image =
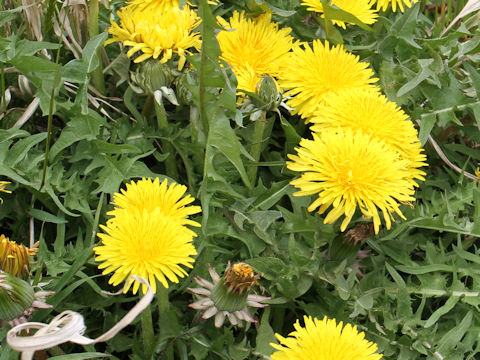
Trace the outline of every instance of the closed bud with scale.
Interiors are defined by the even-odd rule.
[[[190,89],[191,86],[195,86],[198,82],[198,75],[196,70],[186,69],[179,76],[175,78],[174,83],[176,90],[176,96],[179,103],[183,105],[188,105],[192,104],[193,95]]]
[[[257,97],[251,99],[256,107],[262,110],[267,111],[273,110],[277,108],[280,103],[281,97],[278,91],[277,85],[273,79],[273,78],[267,75],[263,75],[261,80],[257,83],[256,87],[256,91]]]
[[[23,315],[25,311],[31,307],[34,301],[34,290],[32,286],[25,281],[0,270],[0,321],[9,321],[14,319]]]
[[[168,64],[163,64],[155,60],[151,60],[142,63],[135,72],[131,73],[131,86],[134,91],[138,93],[144,93],[151,95],[156,91],[161,89],[163,87],[170,87],[175,77],[175,71],[170,68]]]

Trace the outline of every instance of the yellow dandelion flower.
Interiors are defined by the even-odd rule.
[[[30,248],[10,240],[2,234],[0,237],[0,269],[17,277],[29,275],[29,265],[32,264],[31,258],[38,252],[38,242],[34,247]]]
[[[107,222],[107,226],[99,225],[104,232],[97,235],[102,239],[102,244],[93,249],[97,256],[94,260],[103,262],[99,265],[99,269],[104,269],[102,274],[114,273],[108,281],[115,287],[131,275],[136,275],[147,279],[150,283],[154,292],[156,292],[156,279],[164,286],[168,288],[167,278],[170,282],[178,283],[178,277],[183,277],[188,274],[181,266],[192,268],[193,258],[197,253],[192,243],[193,238],[190,232],[169,217],[164,215],[159,207],[152,210],[146,209],[138,209],[133,207],[127,211],[116,212],[115,221]],[[132,279],[123,292],[127,292],[133,282],[133,293],[136,294],[141,283]],[[148,286],[142,283],[142,290],[145,294]]]
[[[313,133],[313,140],[302,139],[297,150],[298,155],[287,155],[292,162],[287,162],[287,166],[290,170],[302,172],[301,177],[290,182],[299,189],[294,196],[308,196],[316,193],[317,197],[309,207],[307,211],[313,211],[319,207],[318,213],[323,214],[331,205],[332,208],[324,219],[324,223],[333,223],[343,215],[345,216],[340,228],[343,232],[354,215],[357,208],[367,217],[373,219],[375,233],[378,233],[381,222],[378,211],[382,211],[387,229],[390,229],[394,213],[405,219],[399,207],[401,203],[408,203],[415,200],[413,196],[414,192],[412,176],[408,168],[409,161],[400,158],[399,154],[387,144],[367,134],[346,128],[338,131],[331,129],[325,130],[321,134]]]
[[[325,317],[321,320],[308,316],[304,316],[304,327],[301,326],[298,320],[294,325],[295,331],[291,332],[288,337],[284,337],[278,334],[274,334],[281,344],[271,344],[272,347],[278,350],[271,355],[272,360],[315,360],[319,359],[326,360],[378,360],[382,358],[381,354],[376,353],[378,345],[365,339],[365,332],[358,332],[357,327],[347,324],[344,327],[342,322],[336,323],[335,319],[329,319]]]
[[[361,21],[366,24],[371,24],[377,21],[378,15],[376,10],[372,8],[375,0],[332,0],[331,5],[339,8],[355,16]],[[302,5],[307,6],[307,10],[323,14],[323,8],[322,4],[320,0],[302,0]],[[333,20],[333,23],[345,29],[346,27],[344,21],[337,20]]]
[[[10,191],[5,189],[6,185],[10,184],[10,182],[6,181],[0,181],[0,192],[9,193],[7,194],[13,193]],[[4,203],[3,202],[3,200],[1,197],[0,199],[0,204]]]
[[[178,0],[131,0],[127,3],[136,6],[140,6],[144,8],[148,7],[149,8],[158,8],[175,7],[179,7],[180,5],[180,1]],[[214,0],[207,0],[208,5],[218,5],[219,3],[218,1]],[[194,7],[194,6],[191,2],[187,0],[186,2],[190,7]]]
[[[120,25],[112,20],[108,31],[113,37],[104,43],[120,42],[131,48],[127,53],[127,57],[132,57],[136,52],[141,52],[141,55],[135,58],[134,62],[138,63],[150,58],[157,59],[162,63],[168,62],[175,54],[179,56],[178,70],[182,69],[186,61],[186,54],[191,54],[192,49],[199,50],[201,46],[200,34],[194,31],[201,21],[194,10],[186,6],[182,9],[172,6],[145,8],[141,6],[130,5],[122,8],[117,13],[120,20]]]
[[[327,129],[349,128],[360,131],[380,140],[393,147],[402,157],[410,162],[409,169],[413,179],[424,180],[425,173],[417,168],[425,166],[426,155],[422,153],[421,144],[418,138],[418,133],[413,123],[403,111],[394,102],[390,102],[385,96],[371,89],[345,89],[335,94],[331,94],[325,104],[319,105],[318,110],[309,120],[313,125],[310,130],[317,132],[321,132]],[[417,182],[413,182],[413,186],[417,186]]]
[[[408,8],[412,7],[412,3],[415,3],[419,1],[417,0],[376,0],[377,2],[377,9],[382,9],[382,12],[386,10],[391,3],[392,7],[392,10],[395,12],[398,4],[399,9],[403,12],[404,12],[404,3]]]
[[[169,183],[166,178],[160,183],[159,178],[151,179],[144,178],[136,182],[134,181],[126,185],[126,189],[121,189],[121,192],[114,194],[112,203],[116,208],[107,214],[115,216],[120,212],[124,210],[130,211],[131,209],[152,211],[158,207],[163,217],[167,217],[174,221],[180,225],[189,225],[199,227],[199,223],[188,219],[188,215],[193,215],[201,212],[201,206],[187,206],[195,200],[192,196],[188,195],[184,196],[187,189],[186,186],[174,183]],[[196,236],[196,234],[192,232],[192,235]]]
[[[318,105],[324,102],[328,95],[346,88],[365,88],[378,89],[374,84],[378,80],[366,62],[359,62],[359,57],[347,52],[343,46],[339,45],[331,47],[326,40],[324,44],[319,40],[314,40],[313,49],[307,44],[294,47],[292,52],[288,54],[278,75],[278,81],[281,87],[287,91],[286,95],[293,96],[286,104],[296,109],[292,113],[298,113],[304,118],[312,115],[317,109]]]
[[[179,8],[179,0],[130,0],[128,4],[144,8],[148,8],[151,10],[155,10],[159,9],[163,10],[169,7],[174,7]]]
[[[282,58],[291,50],[293,38],[289,35],[292,29],[288,28],[279,29],[277,23],[271,22],[271,14],[267,13],[261,15],[254,19],[246,19],[244,12],[238,13],[236,10],[228,22],[220,17],[216,17],[223,29],[217,36],[222,55],[221,56],[232,68],[238,80],[238,88],[246,91],[255,92],[255,86],[261,79],[263,74],[273,76],[277,74]]]

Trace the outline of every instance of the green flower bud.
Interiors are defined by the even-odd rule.
[[[170,87],[176,73],[167,64],[163,64],[158,61],[148,61],[141,64],[134,73],[131,73],[131,86],[135,92],[139,92],[140,88],[144,93],[153,94],[157,90],[159,90],[163,87]]]
[[[180,104],[186,105],[190,105],[192,103],[193,95],[191,89],[191,87],[197,84],[198,79],[198,75],[196,70],[184,70],[182,74],[175,79],[174,84],[175,84],[177,100],[178,100]]]
[[[259,98],[254,98],[253,102],[256,106],[256,107],[266,111],[274,110],[278,105],[279,99],[279,95],[276,83],[271,76],[266,75],[262,76],[262,80],[256,85],[256,92]]]
[[[0,271],[0,320],[8,321],[23,315],[25,311],[31,307],[34,301],[34,289],[29,283],[16,277],[2,271]]]

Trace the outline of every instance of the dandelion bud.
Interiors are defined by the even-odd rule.
[[[195,85],[197,82],[197,72],[194,70],[184,70],[182,74],[175,78],[174,82],[176,89],[176,96],[180,104],[186,105],[190,105],[192,103],[193,95],[191,90],[189,86]]]
[[[170,87],[174,77],[173,71],[167,64],[163,64],[158,61],[148,61],[143,63],[136,71],[137,72],[131,74],[132,85],[141,89],[145,93],[149,94],[153,94],[157,90],[161,90],[162,87]],[[135,88],[134,90],[138,92]]]
[[[257,83],[256,87],[256,91],[258,98],[253,99],[254,104],[259,108],[266,111],[273,110],[278,106],[280,97],[278,91],[277,86],[274,80],[269,75],[264,75],[261,80]]]
[[[29,309],[32,305],[34,301],[34,290],[32,286],[25,281],[2,271],[0,271],[0,320],[4,321],[8,321],[23,315],[25,310]]]

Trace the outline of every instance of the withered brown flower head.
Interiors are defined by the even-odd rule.
[[[347,231],[344,235],[345,240],[349,242],[352,245],[359,245],[364,243],[371,237],[375,234],[373,221],[372,223],[361,223],[356,225],[351,229]]]
[[[257,284],[261,274],[255,275],[252,268],[248,264],[242,263],[238,263],[231,266],[229,262],[224,275],[221,279],[215,269],[209,266],[209,273],[213,283],[206,280],[198,276],[194,279],[201,288],[188,288],[188,290],[194,294],[198,300],[188,306],[194,309],[199,310],[202,318],[207,319],[215,316],[215,326],[219,329],[223,324],[226,317],[232,325],[242,327],[242,321],[253,323],[257,322],[247,307],[253,307],[260,308],[268,306],[264,301],[272,298],[249,293],[252,287]]]
[[[258,281],[262,275],[260,274],[255,275],[252,268],[248,264],[240,262],[235,264],[232,266],[227,268],[224,275],[224,281],[226,286],[232,291],[241,294],[246,292],[250,290],[254,285],[258,285]]]

